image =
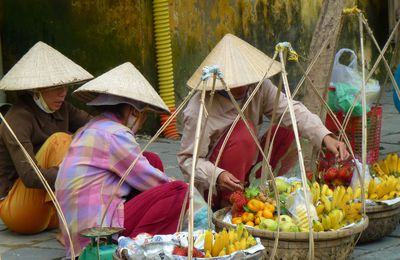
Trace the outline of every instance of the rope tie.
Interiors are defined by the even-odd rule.
[[[223,73],[220,69],[218,65],[213,65],[211,66],[205,66],[202,70],[202,75],[201,80],[204,81],[209,79],[212,75],[217,75],[215,76],[219,79],[223,79]]]
[[[354,6],[350,8],[344,8],[342,12],[344,15],[357,14],[361,13],[361,10],[356,6]]]
[[[298,62],[298,56],[297,52],[293,49],[290,43],[291,42],[280,42],[275,46],[275,50],[276,52],[283,51],[286,49],[288,50],[288,59],[289,61],[293,61]]]

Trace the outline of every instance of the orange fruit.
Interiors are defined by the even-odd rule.
[[[273,213],[269,210],[267,209],[269,208],[265,208],[263,211],[263,217],[269,219],[273,219]]]
[[[253,221],[249,221],[244,224],[250,226],[254,227],[254,222]]]

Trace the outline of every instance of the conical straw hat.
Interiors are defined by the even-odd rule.
[[[0,89],[9,91],[16,90],[27,90],[64,85],[82,82],[93,78],[93,76],[81,67],[55,49],[44,43],[39,41],[22,57],[0,81]]]
[[[131,99],[135,101],[139,101],[147,104],[159,111],[161,110],[170,113],[168,108],[161,98],[150,84],[144,77],[130,62],[127,62],[105,73],[83,85],[73,92],[76,97],[87,103],[93,100],[99,94],[103,93]]]
[[[193,89],[197,86],[201,79],[203,67],[206,66],[218,65],[224,76],[224,80],[229,88],[234,88],[255,83],[260,81],[271,64],[272,59],[262,52],[243,40],[231,34],[226,34],[214,48],[201,64],[186,84]],[[268,73],[266,78],[273,76],[281,71],[281,67],[279,62],[275,61]],[[224,88],[218,79],[215,86],[216,90],[220,90]],[[208,80],[206,90],[212,90],[212,80]]]

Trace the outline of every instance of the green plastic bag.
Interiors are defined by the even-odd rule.
[[[332,85],[334,85],[335,89],[337,105],[343,112],[347,113],[350,109],[359,90],[359,88],[348,83],[336,83]],[[362,106],[360,101],[356,101],[358,102],[356,103],[353,111],[352,116],[361,116],[362,114]],[[366,108],[367,112],[369,112],[371,107],[367,106]]]

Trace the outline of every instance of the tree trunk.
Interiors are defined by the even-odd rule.
[[[341,23],[341,17],[342,11],[345,5],[346,0],[325,0],[323,4],[318,22],[315,29],[310,48],[309,55],[309,60],[312,60],[321,48],[328,36],[331,36],[330,41],[317,60],[309,74],[310,79],[320,95],[326,100],[327,96],[327,92],[330,81],[333,62],[339,34],[341,30],[341,25],[338,26],[331,37],[332,32],[330,31],[339,23]],[[305,82],[306,88],[303,103],[310,111],[320,116],[322,122],[325,122],[326,112],[321,102],[316,102],[318,99],[311,88],[311,83],[307,80]],[[311,143],[306,143],[303,148],[304,152],[304,157],[306,168],[313,169],[315,165],[314,163],[318,149],[313,147]]]

